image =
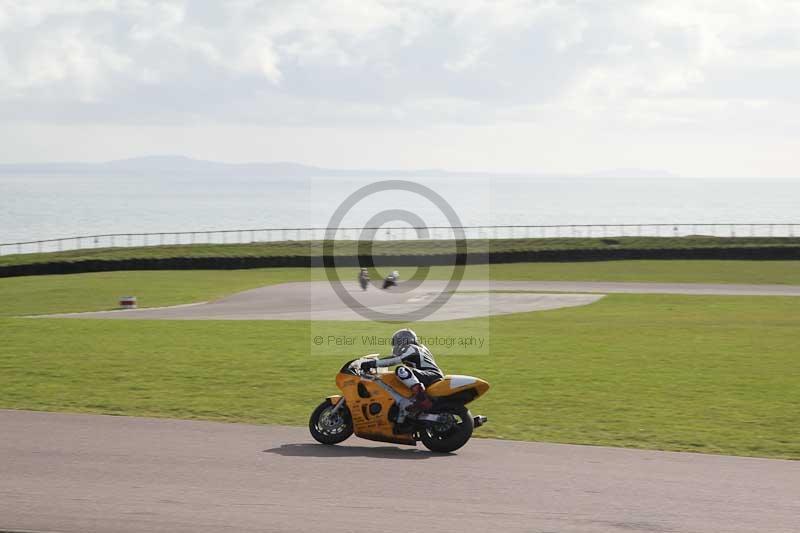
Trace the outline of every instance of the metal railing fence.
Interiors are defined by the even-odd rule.
[[[466,226],[459,228],[468,239],[581,238],[710,236],[715,237],[791,237],[800,236],[800,223],[711,223],[693,223],[661,224],[587,224]],[[136,233],[120,233],[77,236],[0,244],[0,255],[56,252],[82,249],[202,244],[248,244],[257,243],[324,240],[328,228],[320,227],[296,227],[292,228],[274,228]],[[341,227],[336,230],[334,240],[361,240],[365,232],[374,232],[374,239],[383,241],[427,239],[434,240],[454,240],[454,229],[449,226],[436,226],[421,228],[406,226],[384,227]],[[418,232],[427,232],[427,236],[418,236]]]

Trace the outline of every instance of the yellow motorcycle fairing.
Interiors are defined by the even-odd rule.
[[[354,432],[357,436],[371,440],[411,445],[415,445],[416,441],[411,434],[394,434],[394,422],[389,419],[389,411],[395,403],[391,395],[377,384],[368,380],[363,380],[356,376],[340,372],[336,377],[336,384],[343,394],[353,423]],[[404,387],[395,374],[381,374],[381,380],[402,395],[408,398],[412,395],[411,391]]]
[[[452,396],[456,396],[465,404],[470,402],[487,392],[490,386],[488,382],[471,376],[459,375],[447,375],[441,380],[429,386],[426,391],[432,398],[444,398]]]

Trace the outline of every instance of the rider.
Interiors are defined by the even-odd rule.
[[[396,331],[393,335],[391,341],[393,348],[391,357],[380,359],[371,359],[361,363],[361,371],[366,372],[373,368],[397,365],[395,373],[402,383],[408,387],[414,394],[413,410],[423,411],[432,408],[432,400],[425,391],[425,388],[442,379],[444,376],[427,347],[420,343],[415,332],[407,328]]]
[[[369,273],[367,268],[361,268],[358,278],[361,286],[363,290],[367,290],[368,284],[370,280]]]

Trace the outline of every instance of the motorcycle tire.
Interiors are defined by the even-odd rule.
[[[450,413],[455,416],[457,420],[454,426],[441,433],[437,431],[435,426],[431,428],[427,428],[420,431],[420,439],[423,443],[425,447],[434,452],[443,453],[450,453],[464,446],[470,439],[474,428],[473,417],[469,410],[464,406],[459,406],[440,411]]]
[[[342,442],[348,438],[353,434],[353,424],[349,409],[346,405],[343,405],[334,416],[339,418],[337,420],[329,421],[325,419],[327,413],[330,417],[330,411],[334,408],[329,401],[325,399],[312,413],[309,420],[309,429],[312,436],[315,440],[323,444],[330,445],[334,445]]]

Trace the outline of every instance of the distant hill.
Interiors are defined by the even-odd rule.
[[[54,175],[131,176],[157,175],[174,176],[221,176],[280,178],[339,177],[402,178],[427,177],[483,177],[528,178],[588,177],[593,178],[667,178],[676,176],[667,172],[635,169],[623,169],[582,174],[552,174],[532,172],[519,172],[465,171],[434,169],[395,170],[377,169],[333,169],[288,162],[226,163],[202,160],[181,156],[148,156],[97,163],[73,162],[61,162],[18,164],[0,164],[0,175]]]

